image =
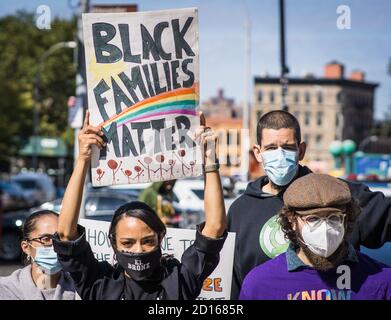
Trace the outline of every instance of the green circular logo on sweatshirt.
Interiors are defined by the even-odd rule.
[[[266,222],[263,226],[261,230],[259,238],[260,246],[262,250],[269,258],[273,258],[283,253],[287,250],[289,243],[285,238],[280,225],[277,220],[277,215],[275,215]]]

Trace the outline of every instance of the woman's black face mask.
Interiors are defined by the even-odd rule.
[[[126,252],[115,250],[116,257],[119,264],[126,272],[128,276],[137,281],[148,280],[156,269],[160,266],[160,262],[162,254],[160,244],[155,249],[149,252],[137,253]]]

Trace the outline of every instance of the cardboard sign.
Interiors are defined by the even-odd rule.
[[[214,271],[204,282],[202,291],[197,299],[204,300],[225,300],[230,299],[233,266],[235,239],[235,233],[229,233],[220,254],[220,262]],[[80,219],[79,223],[86,228],[86,239],[90,244],[95,256],[98,261],[107,261],[112,264],[114,263],[113,256],[113,251],[109,240],[108,233],[110,223],[103,221],[84,219]],[[180,261],[183,252],[195,241],[195,230],[171,228],[167,228],[167,233],[165,237],[162,241],[161,247],[163,253],[172,254]]]
[[[194,140],[194,133],[199,124],[198,108],[199,102],[199,75],[198,22],[197,8],[147,12],[125,13],[91,13],[83,14],[83,27],[85,48],[88,100],[91,124],[102,128],[108,146],[101,151],[95,146],[93,150],[91,178],[94,186],[151,182],[198,176],[202,173],[202,159],[199,147]]]

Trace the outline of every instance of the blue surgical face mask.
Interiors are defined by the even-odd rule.
[[[275,184],[279,186],[283,186],[287,185],[292,181],[296,174],[298,169],[298,156],[296,151],[286,150],[282,148],[278,148],[278,149],[261,153],[263,164],[264,170],[267,175],[271,181]]]
[[[33,262],[39,267],[46,273],[49,275],[52,275],[57,273],[61,271],[62,267],[58,260],[57,254],[54,250],[52,246],[50,247],[36,247],[36,254],[34,259],[33,257]]]

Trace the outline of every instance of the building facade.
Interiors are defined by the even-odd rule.
[[[239,176],[241,173],[241,167],[242,129],[242,109],[235,103],[234,99],[225,97],[223,89],[219,89],[216,96],[202,103],[201,109],[206,118],[207,125],[214,129],[219,137],[219,159],[221,167],[221,174],[227,176]]]

